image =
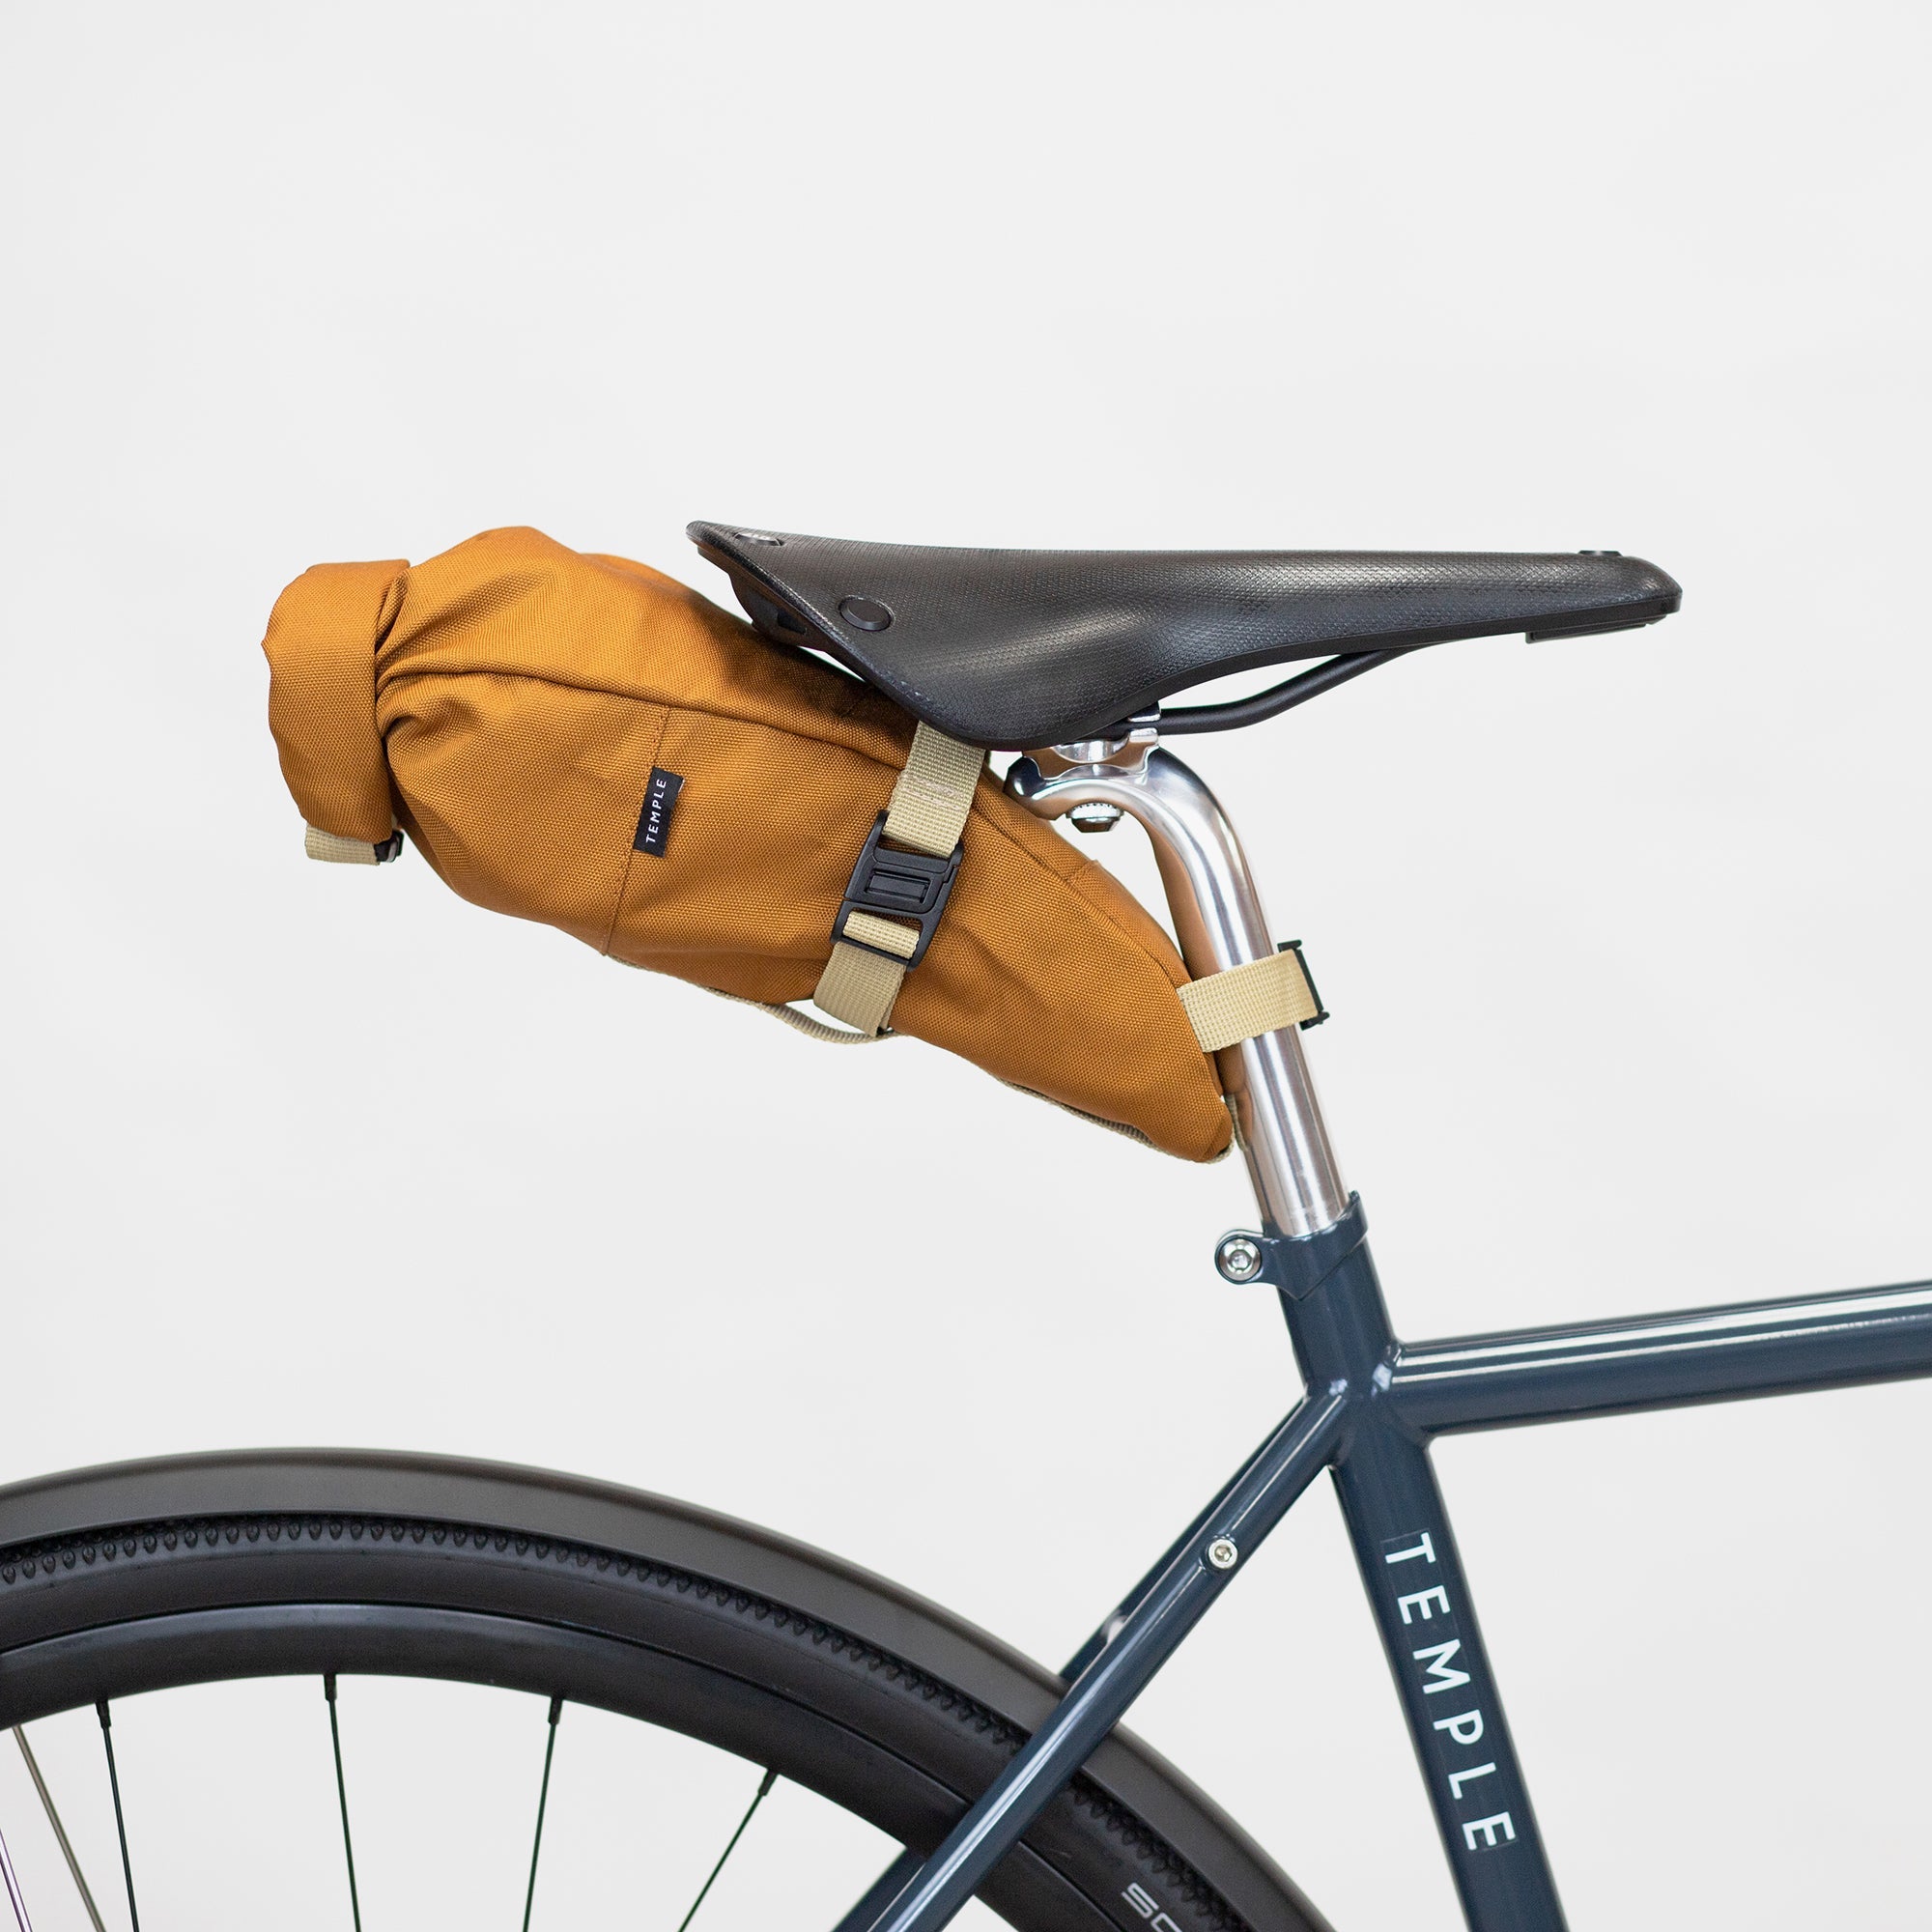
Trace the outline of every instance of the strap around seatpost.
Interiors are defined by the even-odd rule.
[[[1289,1026],[1309,1027],[1327,1017],[1302,957],[1299,942],[1291,942],[1272,955],[1192,981],[1179,988],[1180,1001],[1204,1053],[1212,1053]]]

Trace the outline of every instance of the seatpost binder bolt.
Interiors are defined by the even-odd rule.
[[[1222,1277],[1231,1283],[1241,1284],[1255,1280],[1261,1274],[1264,1258],[1257,1237],[1238,1232],[1226,1235],[1217,1246],[1214,1264]]]
[[[1123,815],[1122,807],[1096,801],[1073,806],[1067,813],[1068,818],[1078,833],[1089,835],[1099,834],[1111,831]]]
[[[1235,1542],[1230,1537],[1222,1536],[1213,1540],[1208,1547],[1207,1559],[1209,1565],[1216,1570],[1224,1572],[1232,1570],[1238,1561],[1239,1551]]]

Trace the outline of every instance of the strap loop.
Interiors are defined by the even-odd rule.
[[[1297,1025],[1305,1026],[1326,1017],[1304,966],[1297,942],[1270,956],[1193,981],[1179,988],[1179,998],[1203,1052],[1210,1054],[1266,1033]]]
[[[746,1006],[776,1018],[810,1038],[822,1042],[841,1045],[882,1043],[898,1037],[889,1034],[869,1035],[833,1026],[789,1005],[760,1001],[709,988],[717,997]]]
[[[403,836],[399,830],[393,830],[385,839],[377,843],[342,837],[310,825],[305,827],[304,851],[309,860],[330,863],[375,866],[393,861],[402,851]]]

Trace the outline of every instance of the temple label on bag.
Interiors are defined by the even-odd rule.
[[[634,850],[654,856],[664,856],[672,813],[678,800],[684,781],[683,776],[659,768],[652,769],[634,840]]]

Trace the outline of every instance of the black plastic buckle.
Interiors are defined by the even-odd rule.
[[[963,843],[944,859],[893,847],[880,847],[888,814],[881,812],[857,861],[833,928],[832,939],[874,952],[912,968],[923,958],[948,901],[959,867]],[[845,930],[849,915],[859,910],[919,925],[916,949],[907,957],[849,935]]]
[[[1301,940],[1277,943],[1277,952],[1293,952],[1296,956],[1298,965],[1310,995],[1318,1009],[1315,1015],[1298,1023],[1299,1030],[1307,1030],[1327,1021],[1332,1016],[1322,1001],[1310,971]]]

